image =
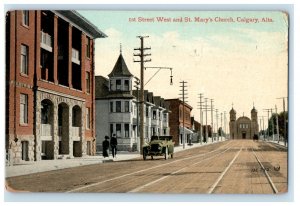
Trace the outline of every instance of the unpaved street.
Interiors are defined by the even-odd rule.
[[[287,192],[287,150],[280,146],[265,142],[256,142],[249,140],[223,141],[222,142],[175,153],[174,158],[166,160],[162,157],[155,157],[153,161],[150,158],[145,161],[140,158],[124,161],[112,162],[39,173],[15,177],[7,178],[7,184],[10,188],[20,191],[43,192],[77,192],[132,193],[200,193],[205,194],[210,193],[271,194]]]

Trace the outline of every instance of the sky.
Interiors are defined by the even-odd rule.
[[[280,113],[283,109],[283,101],[278,97],[287,97],[288,93],[288,15],[278,11],[240,11],[125,11],[78,10],[78,12],[95,25],[109,37],[96,39],[95,60],[95,74],[107,77],[113,68],[120,53],[120,44],[122,44],[122,54],[131,73],[140,78],[140,64],[132,62],[139,59],[133,56],[134,48],[140,47],[140,40],[136,36],[145,35],[150,37],[145,39],[145,47],[151,47],[151,62],[145,63],[145,67],[171,67],[173,75],[173,85],[170,85],[170,70],[160,70],[144,88],[154,92],[154,96],[160,96],[166,99],[171,98],[180,98],[180,81],[187,81],[187,103],[193,107],[192,114],[199,122],[199,92],[206,98],[214,99],[214,108],[226,114],[228,120],[229,112],[233,105],[238,117],[243,115],[251,117],[250,112],[254,105],[258,112],[259,117],[264,116],[266,122],[268,113],[263,110],[277,107]],[[158,69],[147,69],[144,74],[146,83]],[[159,22],[160,18],[164,18],[170,22]]]

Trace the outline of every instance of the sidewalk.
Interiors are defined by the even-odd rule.
[[[275,141],[271,140],[266,140],[264,141],[269,142],[274,144],[278,144],[279,145],[287,148],[288,146],[288,145],[287,143],[286,147],[284,141],[278,141],[280,142],[273,140]]]
[[[95,156],[91,156],[79,157],[71,159],[46,160],[40,161],[30,162],[26,162],[21,164],[17,164],[12,166],[5,166],[5,176],[8,177],[18,176],[30,174],[43,172],[56,170],[74,167],[87,165],[98,164],[107,162],[120,161],[138,158],[142,158],[138,152],[124,152],[120,151],[117,155],[117,158],[113,159],[111,155],[109,158],[103,158],[103,156],[99,154]],[[186,144],[184,150],[190,149],[203,146],[214,143],[217,143],[217,141],[211,142],[211,139],[209,139],[208,143],[194,143],[191,145]],[[175,153],[178,152],[183,151],[183,146],[178,146],[174,148]],[[221,141],[225,141],[224,137]]]

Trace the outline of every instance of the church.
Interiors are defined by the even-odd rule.
[[[253,139],[254,134],[255,135],[258,135],[258,130],[259,130],[258,126],[257,111],[253,105],[253,109],[251,111],[251,119],[243,115],[243,116],[236,119],[236,111],[232,108],[230,111],[230,121],[229,125],[230,131],[230,138],[233,139]]]

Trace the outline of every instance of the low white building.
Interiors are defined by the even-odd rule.
[[[102,151],[102,143],[106,135],[110,137],[114,134],[116,134],[118,142],[118,150],[123,151],[135,151],[138,149],[139,139],[138,125],[140,124],[138,116],[139,111],[137,102],[138,96],[138,91],[132,89],[133,76],[130,72],[121,53],[112,71],[107,78],[100,76],[95,76],[96,118],[96,147],[97,151]],[[164,98],[153,96],[153,93],[144,90],[145,104],[144,116],[145,114],[144,123],[145,127],[144,132],[145,142],[149,141],[152,135],[169,135],[168,111],[164,104]]]

